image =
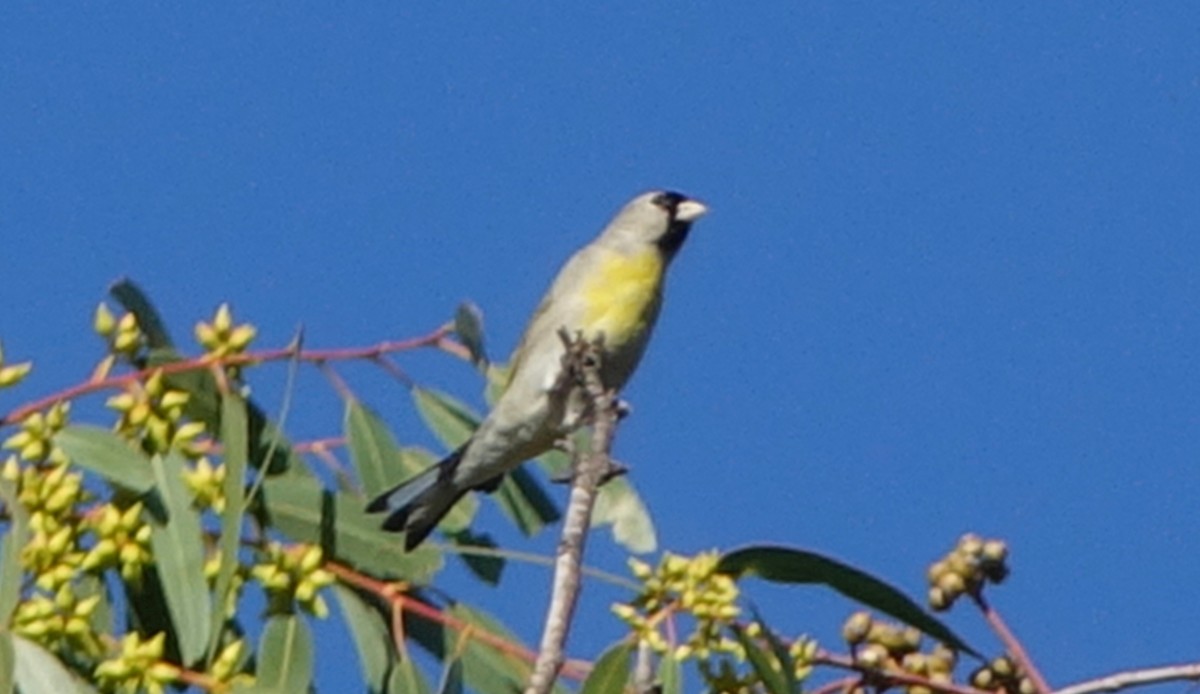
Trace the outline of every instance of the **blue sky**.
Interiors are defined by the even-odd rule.
[[[686,552],[771,540],[827,551],[921,593],[924,568],[968,529],[1006,538],[1013,548],[1013,578],[993,598],[1055,685],[1121,668],[1195,658],[1200,604],[1185,597],[1200,580],[1200,378],[1197,264],[1200,248],[1200,10],[1192,3],[1067,3],[687,3],[522,4],[256,3],[239,7],[8,3],[0,11],[0,336],[11,359],[34,357],[38,367],[24,391],[0,394],[0,410],[84,378],[100,348],[88,332],[91,312],[112,279],[127,274],[146,287],[181,339],[222,300],[261,329],[261,345],[284,345],[301,323],[311,347],[361,345],[428,332],[467,297],[484,308],[492,352],[506,355],[556,267],[635,192],[665,185],[704,199],[711,206],[676,262],[658,335],[627,395],[636,412],[620,429],[617,450],[652,509],[664,547]],[[782,630],[831,639],[850,606],[819,592],[752,587],[750,593]],[[451,576],[447,582],[535,638],[548,575],[517,567],[501,588],[481,591]],[[344,373],[358,393],[383,413],[404,441],[433,445],[397,384],[365,366]],[[322,379],[302,377],[289,428],[296,439],[337,433],[341,407]],[[482,404],[476,377],[452,359],[420,354],[402,361],[416,379]],[[597,589],[583,603],[596,626],[572,641],[579,656],[592,656],[621,629],[603,610],[616,595]],[[325,659],[320,676],[327,688],[358,671],[351,657]],[[621,554],[606,537],[591,545],[593,563],[620,570]],[[265,372],[254,380],[268,409],[277,401],[282,374]],[[989,649],[987,633],[964,611],[949,621]],[[532,540],[501,533],[516,548],[550,552],[553,532]]]

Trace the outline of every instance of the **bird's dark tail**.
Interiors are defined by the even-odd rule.
[[[370,513],[389,512],[382,525],[385,530],[405,532],[405,548],[410,551],[421,543],[436,527],[441,520],[468,490],[454,483],[454,470],[465,449],[464,445],[446,458],[372,500],[365,509]]]

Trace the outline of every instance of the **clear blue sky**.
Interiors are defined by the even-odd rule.
[[[656,341],[627,394],[636,412],[621,428],[617,449],[651,507],[665,547],[687,552],[761,541],[793,543],[832,553],[921,593],[924,567],[969,529],[1010,540],[1015,572],[993,598],[1056,685],[1123,667],[1197,658],[1200,514],[1200,8],[1193,3],[1059,3],[607,3],[575,4],[258,3],[234,8],[7,2],[0,12],[0,335],[11,358],[36,357],[38,368],[25,390],[0,396],[0,410],[84,378],[100,347],[89,335],[90,313],[112,279],[129,274],[151,293],[181,339],[223,299],[260,327],[262,345],[284,345],[302,323],[310,346],[363,345],[422,333],[441,323],[464,297],[485,309],[492,352],[505,356],[557,265],[630,196],[648,187],[674,187],[712,206],[677,260]],[[539,569],[514,569],[500,588],[482,591],[451,575],[449,584],[535,638],[548,577]],[[780,629],[831,638],[850,606],[818,592],[754,589],[750,591]],[[344,373],[356,390],[386,415],[403,441],[432,444],[396,383],[364,366]],[[296,439],[337,434],[341,408],[323,380],[303,377],[289,428]],[[460,363],[430,355],[402,360],[416,379],[481,403],[476,380]],[[592,624],[572,641],[578,655],[592,656],[621,630],[603,607],[615,594],[595,589],[584,604]],[[321,662],[325,691],[358,672],[350,653]],[[605,535],[592,544],[593,563],[620,570],[622,557]],[[279,373],[256,376],[265,406],[278,405]],[[973,615],[962,611],[950,623],[992,649]],[[501,532],[515,548],[550,551],[553,532],[531,541]],[[347,647],[334,625],[322,656]]]

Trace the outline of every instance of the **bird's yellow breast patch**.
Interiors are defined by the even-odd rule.
[[[586,328],[593,333],[604,332],[609,346],[619,346],[642,335],[656,316],[661,298],[661,288],[665,267],[661,255],[653,248],[630,256],[614,251],[607,251],[592,279],[583,288]]]

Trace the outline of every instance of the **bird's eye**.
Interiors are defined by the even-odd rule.
[[[686,200],[686,197],[680,193],[668,191],[657,194],[652,200],[652,203],[673,215],[679,204]]]

